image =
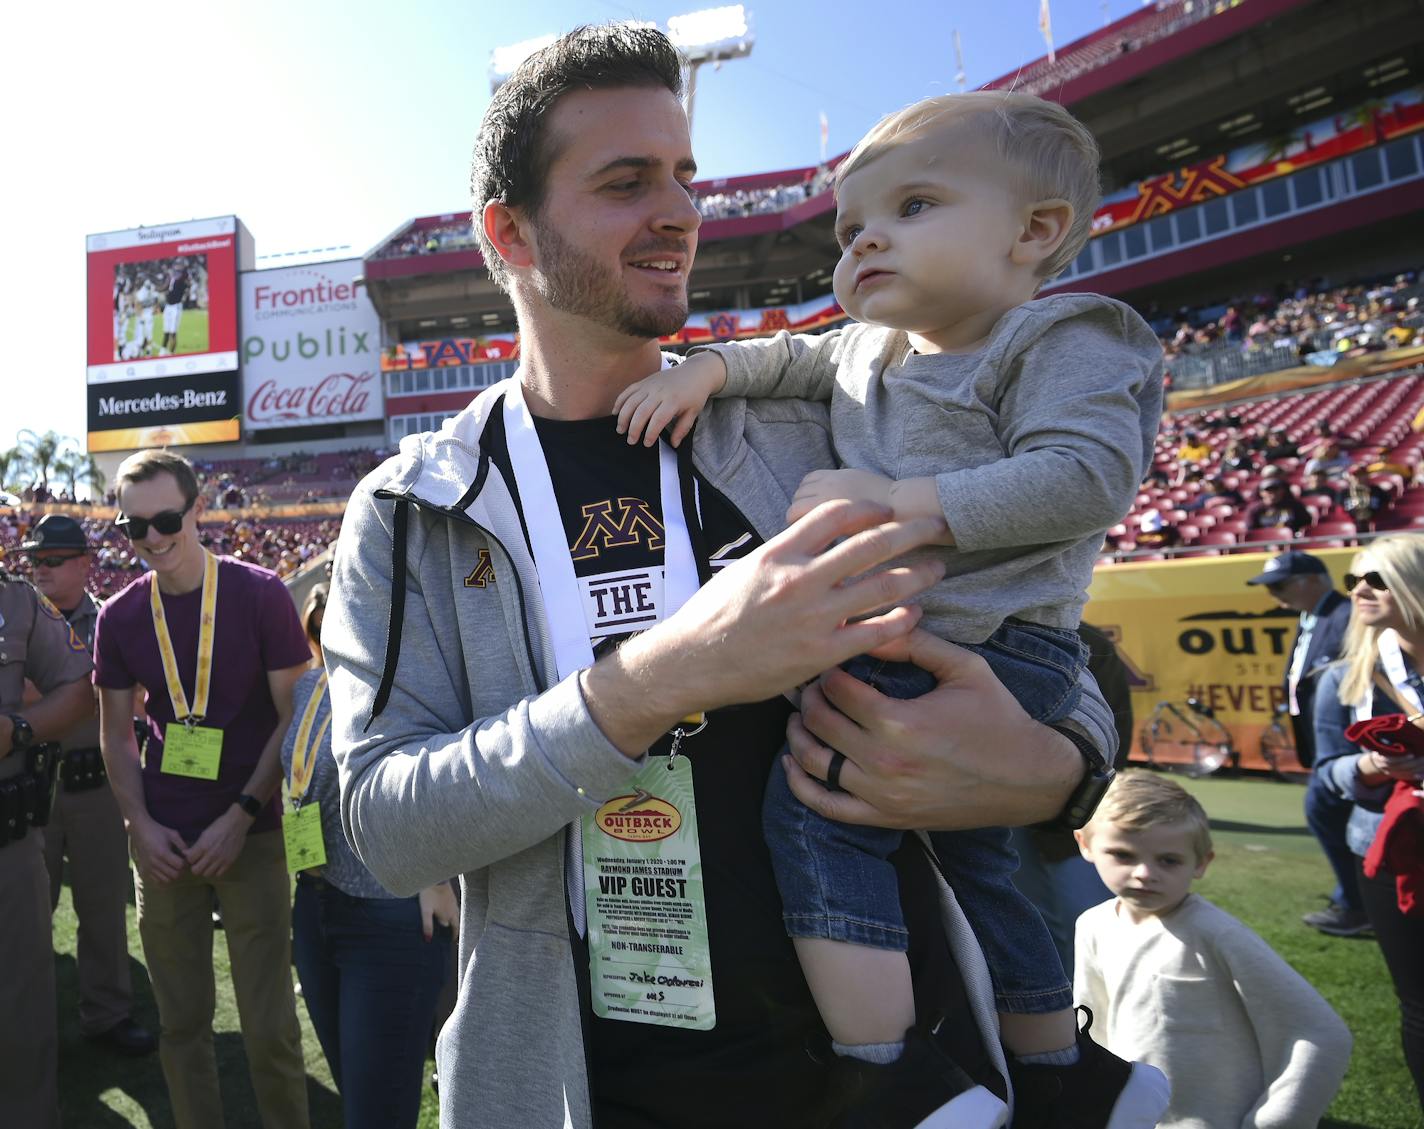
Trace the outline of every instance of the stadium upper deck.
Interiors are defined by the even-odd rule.
[[[1409,221],[1424,205],[1424,34],[1416,0],[1372,0],[1368,5],[1318,0],[1162,0],[1030,64],[987,85],[1026,89],[1064,102],[1093,129],[1103,147],[1105,197],[1090,245],[1054,288],[1096,290],[1126,298],[1150,314],[1272,291],[1285,280],[1348,279],[1400,271],[1424,262],[1424,226]],[[698,332],[721,335],[825,325],[839,316],[830,292],[831,269],[838,255],[833,236],[834,201],[825,181],[835,159],[823,168],[795,168],[697,184],[705,215],[690,293]],[[489,348],[473,345],[470,360],[503,359],[512,347],[513,310],[488,278],[463,213],[410,220],[365,257],[366,285],[386,324],[386,341],[494,340]],[[414,410],[404,384],[387,388],[388,416]],[[417,368],[430,350],[411,346],[391,363],[395,369]]]

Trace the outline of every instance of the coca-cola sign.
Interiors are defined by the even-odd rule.
[[[246,402],[245,423],[250,430],[381,419],[384,413],[380,368],[379,320],[363,288],[358,283],[362,265],[359,259],[246,273],[242,277],[241,354]]]
[[[252,426],[277,425],[296,426],[307,422],[365,418],[372,391],[378,391],[375,372],[356,373],[330,373],[314,385],[282,386],[274,379],[263,381],[250,395],[247,405],[247,419]]]

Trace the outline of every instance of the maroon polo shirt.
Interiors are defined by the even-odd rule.
[[[162,773],[164,726],[176,719],[165,679],[150,607],[153,573],[146,573],[108,601],[99,613],[95,633],[95,685],[120,691],[141,683],[145,690],[150,733],[142,772],[147,812],[159,823],[176,830],[190,843],[232,804],[246,784],[277,724],[277,713],[268,687],[267,672],[305,665],[312,656],[295,607],[281,580],[272,571],[225,556],[219,558],[218,595],[210,698],[204,724],[224,730],[218,779],[209,781]],[[202,586],[180,596],[160,593],[185,695],[193,702]],[[274,830],[280,823],[280,798],[275,794],[252,826],[254,832]]]

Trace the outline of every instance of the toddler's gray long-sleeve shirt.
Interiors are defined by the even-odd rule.
[[[841,464],[899,480],[932,476],[955,543],[954,548],[920,550],[943,556],[948,566],[943,581],[922,597],[926,629],[955,642],[982,643],[1009,615],[1051,627],[1076,628],[1105,531],[1126,515],[1151,460],[1163,399],[1162,348],[1154,333],[1130,307],[1099,295],[1071,294],[1030,301],[1000,318],[983,347],[971,354],[916,354],[905,333],[856,323],[818,336],[779,334],[772,338],[712,346],[728,366],[725,396],[830,400],[833,438]]]

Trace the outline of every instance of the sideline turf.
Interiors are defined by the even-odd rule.
[[[1302,786],[1259,779],[1183,781],[1201,800],[1213,819],[1217,857],[1198,890],[1258,931],[1333,1004],[1356,1037],[1351,1069],[1324,1125],[1330,1129],[1424,1129],[1400,1050],[1398,1008],[1376,946],[1370,941],[1326,937],[1299,924],[1299,915],[1321,905],[1331,886],[1329,869],[1302,823]],[[59,990],[61,1105],[65,1126],[84,1129],[171,1128],[165,1086],[156,1057],[136,1061],[116,1058],[92,1048],[78,1036],[74,953],[76,924],[67,887],[55,917],[54,930]],[[215,948],[219,984],[216,1021],[218,1058],[230,1128],[257,1124],[228,973],[225,946],[219,933]],[[339,1129],[340,1103],[300,1000],[313,1129]],[[156,1031],[157,1023],[131,908],[130,945],[140,1021]],[[427,1089],[420,1127],[437,1129],[435,1098]]]

